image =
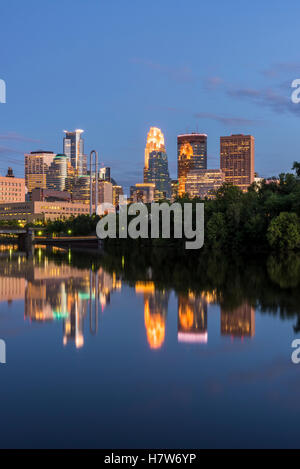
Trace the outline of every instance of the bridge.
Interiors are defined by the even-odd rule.
[[[24,228],[4,226],[0,227],[0,241],[9,242],[14,242],[16,239],[20,251],[31,252],[35,244],[36,245],[41,245],[58,246],[70,248],[84,248],[101,249],[103,246],[103,241],[99,239],[96,235],[92,236],[59,236],[53,237],[40,235],[43,228],[37,227]],[[38,236],[35,236],[35,232],[38,232]]]
[[[32,250],[35,238],[35,234],[36,228],[23,228],[4,226],[0,226],[0,242],[2,240],[7,241],[11,241],[17,238],[19,247],[20,250],[28,252]]]

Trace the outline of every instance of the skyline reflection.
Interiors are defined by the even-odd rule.
[[[42,248],[37,249],[34,256],[28,258],[11,247],[5,253],[2,249],[0,265],[0,302],[6,302],[10,305],[15,301],[24,300],[24,321],[44,323],[62,321],[62,343],[65,347],[72,342],[78,349],[83,347],[85,342],[85,334],[97,335],[101,316],[110,304],[112,294],[122,291],[122,287],[128,283],[115,271],[109,272],[102,266],[96,268],[93,262],[89,268],[78,268],[72,264],[72,253],[53,247],[49,256],[49,250]],[[177,342],[183,344],[200,344],[204,345],[208,343],[209,313],[210,306],[219,304],[216,290],[197,292],[177,293],[177,311],[172,311],[169,303],[171,294],[175,290],[158,287],[153,280],[135,281],[134,288],[137,297],[142,295],[144,303],[143,312],[147,344],[151,350],[159,350],[165,345],[168,314],[177,314]],[[220,307],[220,337],[242,337],[254,338],[255,333],[255,309],[245,301],[237,308]],[[50,258],[57,253],[65,255],[62,260]]]

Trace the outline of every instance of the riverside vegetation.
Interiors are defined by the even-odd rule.
[[[183,204],[188,202],[192,203],[195,209],[197,203],[203,202],[205,207],[205,233],[204,250],[220,250],[228,252],[265,252],[272,251],[279,252],[300,250],[300,163],[295,162],[293,167],[294,173],[281,173],[278,178],[268,182],[264,181],[259,185],[254,182],[244,194],[237,186],[226,184],[216,191],[214,199],[191,199],[186,196],[177,199],[176,202]],[[96,227],[99,220],[98,216],[82,215],[65,220],[49,221],[45,223],[45,230],[47,234],[80,236],[95,233]],[[171,246],[179,249],[184,248],[185,239],[175,239],[171,225],[171,239],[142,239],[118,238],[105,240],[105,247],[110,248],[119,245],[132,249],[143,246],[154,247],[160,247]]]

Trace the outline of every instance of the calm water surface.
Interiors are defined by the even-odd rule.
[[[0,364],[0,447],[194,448],[231,447],[299,447],[300,391],[300,367],[291,363],[291,342],[298,337],[300,306],[300,260],[296,257],[279,261],[273,258],[250,264],[243,262],[236,266],[216,259],[189,266],[164,259],[157,255],[154,262],[139,258],[135,260],[119,254],[102,259],[93,254],[41,248],[29,257],[13,249],[7,250],[2,246],[0,253],[0,338],[6,341],[7,365]]]

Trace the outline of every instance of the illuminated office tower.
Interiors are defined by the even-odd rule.
[[[190,134],[179,135],[177,138],[178,164],[178,177],[179,189],[178,187],[179,196],[182,196],[185,192],[185,186],[186,178],[190,170],[207,169],[207,135],[205,134],[192,133]]]
[[[25,184],[29,193],[31,193],[33,189],[37,188],[46,189],[47,187],[47,174],[50,166],[53,160],[56,155],[52,152],[48,151],[35,151],[25,155]]]
[[[187,175],[185,183],[185,191],[191,198],[198,197],[202,199],[206,197],[209,198],[213,198],[216,190],[220,188],[225,181],[225,175],[220,169],[216,169],[206,170],[191,170]]]
[[[165,147],[164,136],[160,129],[155,127],[151,127],[147,137],[145,152],[144,181],[144,183],[151,183],[155,184],[155,188],[154,199],[157,200],[166,198],[170,198],[171,194],[170,179],[168,167],[168,160]]]
[[[66,189],[66,185],[68,176],[68,167],[69,159],[66,155],[62,154],[57,154],[54,158],[49,168],[47,175],[47,189],[52,189],[58,191],[63,191]]]
[[[220,168],[225,174],[225,181],[239,187],[244,191],[254,182],[254,166],[255,140],[253,136],[249,135],[238,134],[220,138]]]
[[[90,177],[88,176],[82,176],[78,178],[77,178],[73,186],[73,202],[78,202],[86,204],[89,204],[90,200]]]
[[[178,197],[178,181],[177,179],[175,180],[171,180],[171,199],[174,200]]]
[[[65,135],[63,147],[63,153],[69,157],[71,164],[75,170],[77,176],[81,176],[87,174],[87,161],[86,156],[84,153],[84,141],[82,137],[83,130],[78,129],[72,132],[64,131]]]
[[[117,185],[113,185],[113,204],[115,207],[119,206],[120,201],[120,197],[124,195],[122,186]]]

